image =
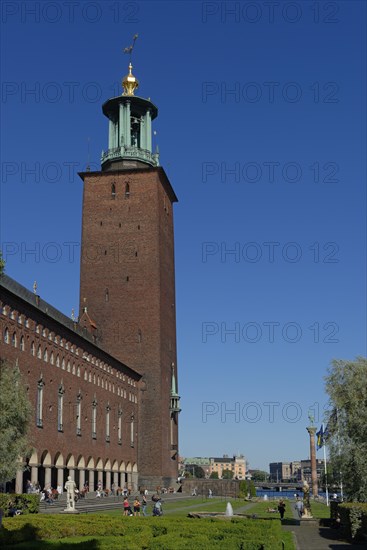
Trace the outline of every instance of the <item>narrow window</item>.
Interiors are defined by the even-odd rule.
[[[20,343],[20,350],[23,351],[25,350],[25,347],[24,336],[21,336]]]
[[[43,427],[43,393],[44,383],[42,378],[42,376],[38,382],[37,391],[36,417],[36,423],[38,427]]]
[[[118,444],[121,445],[122,443],[122,411],[119,407],[118,414]]]
[[[12,346],[16,348],[17,346],[17,336],[15,332],[14,332],[12,336]]]
[[[56,360],[56,367],[60,367],[60,360],[59,355],[57,355]]]
[[[134,447],[134,416],[132,413],[131,417],[130,428],[130,446],[133,447]]]
[[[52,351],[50,355],[50,364],[52,364],[53,366],[54,362],[54,352]]]
[[[35,356],[36,350],[34,341],[32,341],[31,348],[31,353],[34,357]]]
[[[9,344],[9,333],[8,328],[5,328],[4,335],[4,342],[7,344]]]
[[[108,402],[106,409],[106,442],[110,442],[110,414],[111,408]]]
[[[97,402],[95,398],[94,399],[92,403],[92,438],[95,439],[96,439],[96,428],[97,410]]]
[[[130,196],[130,188],[129,183],[126,183],[125,188],[125,197],[127,200]]]
[[[43,356],[43,360],[46,362],[48,362],[48,352],[47,348],[45,348]]]
[[[37,358],[41,359],[42,358],[42,354],[41,345],[39,345],[38,348],[37,354]]]
[[[116,195],[116,190],[115,183],[112,183],[111,186],[111,199],[115,199]]]
[[[108,302],[109,300],[109,291],[107,287],[105,290],[105,302]]]
[[[76,411],[76,432],[79,437],[81,434],[81,404],[82,398],[80,390],[77,396]]]
[[[58,431],[61,432],[63,431],[63,402],[65,390],[62,384],[59,386],[58,393]]]

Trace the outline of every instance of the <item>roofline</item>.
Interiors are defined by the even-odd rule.
[[[172,202],[179,202],[167,175],[163,167],[162,166],[156,167],[150,167],[145,168],[136,168],[123,170],[93,171],[78,172],[78,174],[83,181],[86,176],[91,175],[112,174],[116,175],[123,174],[133,174],[139,172],[152,172],[157,171],[161,175],[163,180],[162,182]]]
[[[107,352],[104,348],[95,342],[93,336],[89,333],[84,331],[77,322],[72,320],[43,299],[38,295],[32,292],[12,278],[5,274],[0,275],[0,286],[19,299],[25,302],[39,313],[40,312],[45,316],[50,318],[68,331],[76,335],[82,340],[88,343],[88,345],[96,348],[106,356],[108,362],[120,365],[127,371],[126,373],[132,375],[139,380],[142,378],[142,374],[132,369]]]

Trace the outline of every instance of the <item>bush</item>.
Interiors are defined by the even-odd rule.
[[[106,549],[125,548],[132,550],[173,550],[190,550],[197,548],[204,550],[237,550],[272,550],[281,546],[282,530],[279,521],[256,520],[235,518],[229,520],[216,518],[200,519],[165,517],[127,518],[93,514],[88,516],[44,515],[9,518],[4,519],[4,528],[0,534],[0,545],[11,545],[22,542],[29,543],[33,541],[57,540],[64,541],[71,537],[89,537],[98,540],[98,548]]]
[[[342,535],[349,540],[360,540],[367,537],[367,503],[351,502],[353,503],[346,503],[338,504],[337,509],[337,513],[339,513],[342,532]]]
[[[21,511],[23,515],[38,513],[39,509],[40,497],[36,494],[16,494],[0,493],[0,508],[3,509],[5,518],[9,516],[10,509],[13,508]]]

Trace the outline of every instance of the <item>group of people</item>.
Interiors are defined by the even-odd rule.
[[[143,494],[140,501],[138,496],[135,497],[133,503],[133,509],[131,506],[128,499],[128,495],[124,496],[123,505],[123,516],[140,516],[142,511],[143,516],[147,516],[147,498],[145,494]],[[153,507],[153,511],[152,509],[153,516],[160,516],[163,514],[162,505],[162,501],[158,495],[152,495]]]
[[[283,519],[284,517],[285,512],[286,508],[286,503],[281,499],[278,504],[277,509],[273,508],[268,508],[267,511],[270,512],[274,512],[278,511],[280,515],[280,518]],[[295,509],[297,510],[299,518],[303,518],[302,517],[304,513],[304,504],[302,499],[297,496],[296,497]]]

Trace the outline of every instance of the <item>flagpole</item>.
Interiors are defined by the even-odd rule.
[[[329,506],[329,500],[328,485],[327,470],[326,451],[326,446],[324,436],[324,424],[322,424],[322,434],[323,444],[324,464],[325,478],[326,498],[326,505]]]

